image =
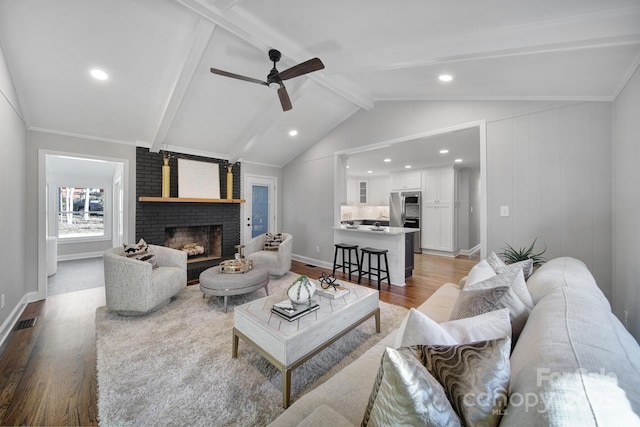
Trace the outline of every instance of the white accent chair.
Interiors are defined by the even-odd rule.
[[[250,240],[244,247],[244,255],[251,260],[257,265],[263,266],[268,268],[270,275],[281,276],[291,269],[292,249],[293,238],[291,234],[282,233],[283,240],[278,247],[278,249],[266,250],[263,249],[266,241],[266,234],[259,235]]]
[[[169,303],[171,298],[187,285],[187,256],[186,252],[155,245],[149,245],[150,251],[154,254],[158,267],[153,269],[151,263],[124,256],[124,248],[120,246],[105,251],[103,255],[106,301],[109,309],[123,316],[137,316],[147,314]]]

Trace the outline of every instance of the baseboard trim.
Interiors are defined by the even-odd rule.
[[[293,254],[291,259],[301,262],[328,269],[332,269],[333,268],[332,264],[324,261],[312,258],[302,256]]]
[[[461,249],[460,252],[461,255],[469,256],[470,257],[474,255],[479,251],[481,250],[481,245],[479,244],[469,249]]]
[[[26,294],[25,294],[18,304],[14,308],[7,318],[0,327],[0,354],[2,354],[6,346],[8,338],[18,320],[30,302],[38,301],[38,297],[37,292],[31,292]]]
[[[57,260],[58,261],[66,261],[84,259],[95,258],[102,257],[104,252],[105,251],[100,251],[98,252],[94,252],[75,254],[62,255],[58,255]]]

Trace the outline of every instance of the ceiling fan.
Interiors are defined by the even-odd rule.
[[[324,65],[321,60],[317,58],[313,58],[280,72],[276,68],[276,64],[281,58],[281,53],[274,48],[269,51],[269,58],[273,63],[273,67],[267,76],[267,80],[264,81],[213,68],[209,68],[212,73],[241,80],[268,86],[275,84],[279,85],[277,92],[284,112],[292,109],[292,105],[289,96],[285,87],[283,81],[306,74],[323,69]]]

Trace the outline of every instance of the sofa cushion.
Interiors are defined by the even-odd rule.
[[[498,310],[472,317],[455,320],[439,324],[432,320],[425,314],[415,309],[411,308],[398,330],[396,337],[395,348],[406,347],[414,345],[452,345],[507,337],[511,337],[511,325],[508,309]]]
[[[323,427],[328,425],[335,426],[346,426],[353,425],[343,416],[327,405],[323,404],[316,409],[300,423],[299,423],[297,427]]]
[[[418,346],[412,347],[416,355],[429,371],[442,385],[452,406],[465,426],[497,426],[502,412],[507,402],[507,390],[509,385],[510,369],[509,360],[511,341],[508,337],[499,339],[452,346]]]
[[[618,426],[640,425],[640,421],[636,414],[640,412],[640,347],[614,316],[600,302],[598,294],[580,289],[560,287],[540,300],[532,312],[511,357],[511,368],[510,401],[502,424],[506,426],[572,425],[583,426],[613,425]]]
[[[448,399],[445,391],[438,381],[427,370],[411,352],[387,348],[382,356],[379,370],[362,422],[362,426],[422,425],[437,426],[461,426],[460,421]]]
[[[607,299],[598,286],[593,276],[585,264],[581,261],[577,259],[569,257],[561,257],[549,261],[539,268],[527,281],[527,286],[534,302],[536,304],[548,294],[560,288],[567,288],[580,289],[586,292],[590,292],[597,296],[600,302],[605,305],[607,311],[611,311],[611,307]]]

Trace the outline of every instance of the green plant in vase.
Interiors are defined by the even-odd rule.
[[[311,298],[315,292],[316,288],[315,283],[311,282],[306,275],[301,275],[289,286],[287,290],[287,294],[293,303],[300,304],[311,304]]]
[[[533,266],[537,267],[543,264],[548,260],[542,256],[546,251],[546,244],[542,251],[537,253],[534,252],[534,248],[537,240],[537,237],[529,247],[525,247],[516,249],[507,243],[499,255],[504,258],[506,264],[511,264],[530,259],[533,261]]]

